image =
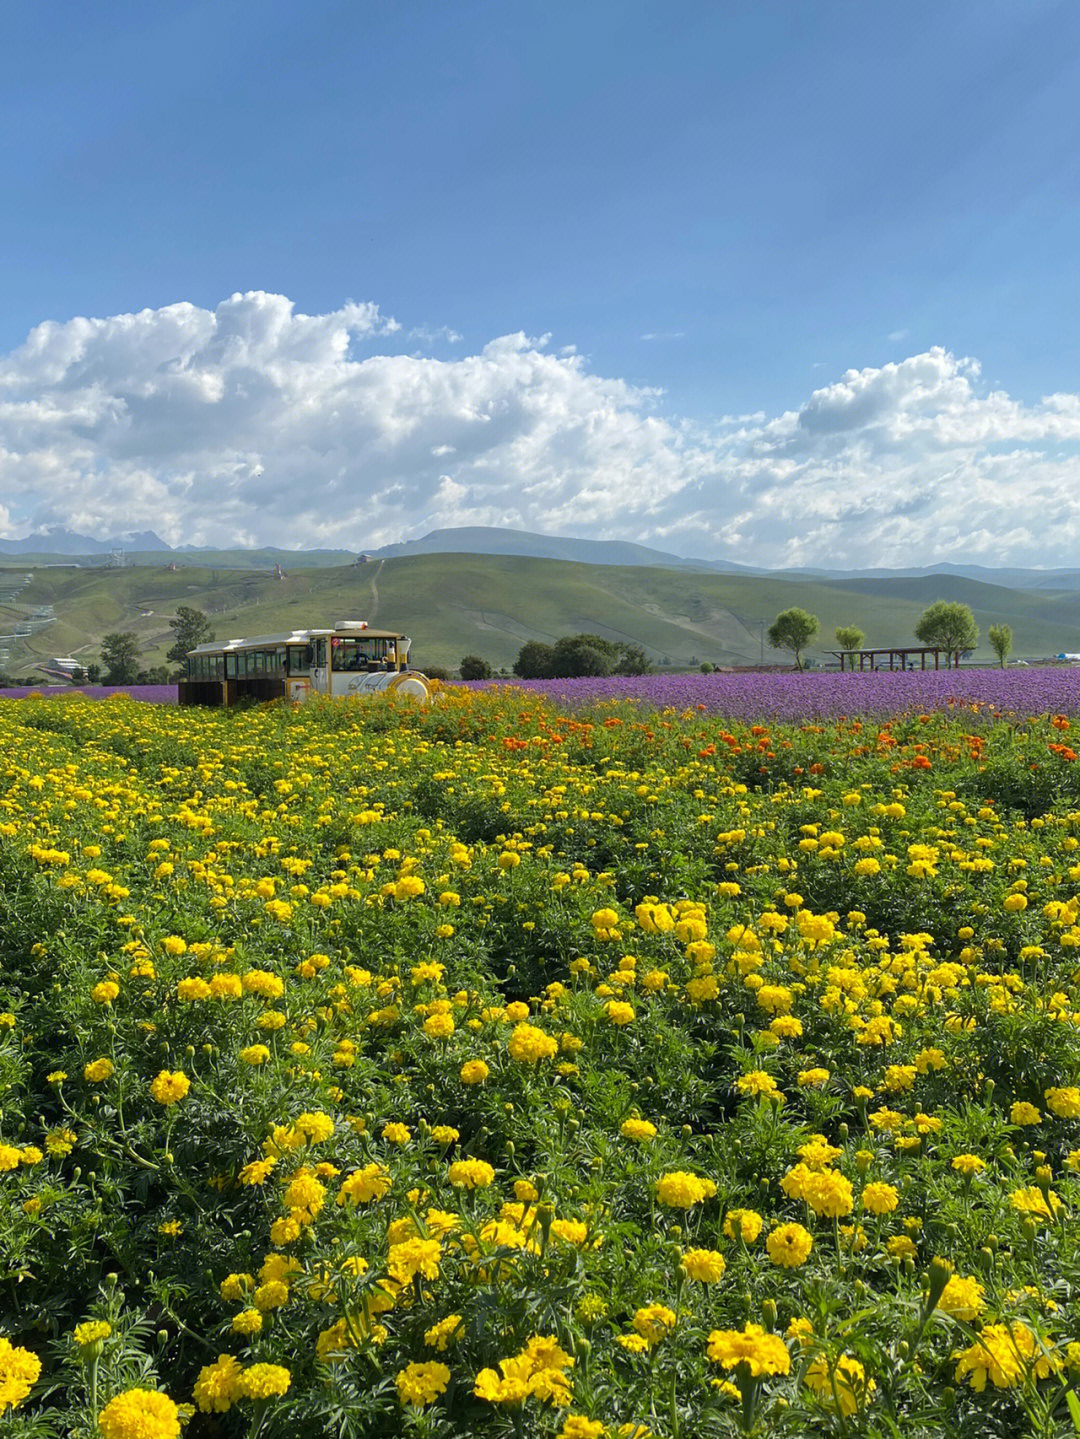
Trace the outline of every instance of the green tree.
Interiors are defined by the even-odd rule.
[[[651,673],[651,666],[642,647],[628,643],[620,643],[619,648],[620,654],[613,673],[626,676],[643,675]]]
[[[1013,640],[1011,628],[1008,624],[989,625],[987,633],[990,644],[998,658],[1000,667],[1004,669],[1008,656],[1012,649]]]
[[[801,656],[802,652],[818,633],[819,627],[818,618],[796,606],[780,613],[767,632],[770,645],[774,648],[790,650],[794,655],[796,669],[801,671],[803,667]]]
[[[461,661],[459,666],[461,679],[466,681],[483,680],[490,679],[492,672],[491,665],[484,659],[475,655],[466,655]]]
[[[618,658],[619,647],[593,633],[559,637],[553,649],[553,673],[557,677],[601,676],[611,674]]]
[[[188,653],[197,646],[213,639],[214,635],[207,614],[190,606],[181,605],[177,607],[176,617],[168,622],[173,634],[173,644],[167,652],[166,658],[178,664],[184,664]]]
[[[864,632],[855,625],[840,626],[834,631],[836,640],[842,650],[848,651],[861,649],[865,638]]]
[[[521,679],[552,678],[554,673],[554,647],[539,641],[529,641],[521,648],[513,666],[513,673]]]
[[[139,637],[133,632],[111,632],[103,638],[101,646],[101,661],[105,671],[104,683],[108,685],[120,685],[136,683],[138,673]]]
[[[100,682],[101,672],[100,665],[94,662],[86,666],[86,678],[88,683],[92,685],[96,685]]]
[[[930,605],[923,613],[915,627],[915,634],[924,646],[944,650],[950,664],[953,656],[974,648],[978,640],[979,632],[970,606],[962,603],[939,600]]]

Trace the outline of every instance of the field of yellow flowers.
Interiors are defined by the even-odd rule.
[[[428,1439],[699,1439],[729,1435],[1080,1435],[1080,1228],[1080,780],[1069,717],[998,716],[979,709],[817,725],[726,725],[721,716],[609,706],[571,715],[533,694],[448,692],[426,712],[381,699],[219,713],[79,698],[0,704],[0,1431],[8,1435],[164,1439],[174,1436],[424,1436]]]

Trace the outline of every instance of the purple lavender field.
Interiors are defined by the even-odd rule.
[[[177,704],[177,685],[168,685],[96,686],[73,687],[69,686],[45,687],[23,687],[0,689],[0,699],[21,699],[32,695],[50,698],[68,698],[76,696],[93,699],[106,699],[119,695],[146,702],[162,704]]]
[[[605,701],[636,701],[653,707],[683,710],[697,706],[734,720],[752,721],[764,719],[793,722],[828,719],[844,715],[887,715],[910,710],[929,711],[944,709],[955,703],[977,703],[1004,713],[1037,714],[1048,712],[1080,713],[1080,668],[1064,667],[898,672],[727,673],[562,679],[553,680],[474,682],[467,688],[485,688],[494,683],[515,683],[523,690],[541,693],[567,710]]]

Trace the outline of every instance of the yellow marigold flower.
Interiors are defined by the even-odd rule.
[[[1080,1088],[1073,1086],[1061,1088],[1049,1088],[1044,1093],[1048,1107],[1056,1115],[1063,1118],[1073,1118],[1080,1117]]]
[[[287,1368],[269,1363],[259,1363],[244,1369],[240,1376],[239,1383],[242,1397],[256,1400],[283,1396],[290,1386],[291,1374]]]
[[[822,1088],[829,1080],[831,1071],[822,1067],[816,1067],[798,1072],[797,1083],[799,1087],[808,1088]]]
[[[763,1225],[763,1218],[758,1212],[743,1208],[733,1208],[727,1212],[724,1223],[724,1236],[734,1241],[740,1239],[747,1244],[753,1244],[760,1235]]]
[[[89,1320],[77,1325],[72,1334],[74,1343],[81,1348],[87,1348],[104,1340],[112,1334],[112,1325],[106,1320]]]
[[[438,1352],[444,1352],[451,1342],[455,1342],[463,1331],[463,1320],[461,1315],[454,1313],[440,1321],[424,1332],[424,1345],[434,1348]]]
[[[620,1134],[625,1138],[638,1142],[644,1142],[655,1137],[657,1133],[657,1127],[649,1121],[636,1117],[631,1117],[624,1121],[620,1127]]]
[[[217,1000],[234,1000],[242,997],[242,983],[240,977],[232,974],[217,974],[212,977],[209,983],[210,996]]]
[[[209,983],[200,977],[195,976],[182,979],[177,983],[176,994],[178,999],[185,1002],[203,1001],[211,997],[211,988]]]
[[[615,1340],[625,1351],[632,1353],[645,1353],[650,1347],[648,1340],[638,1333],[616,1335]]]
[[[556,1040],[537,1027],[526,1023],[519,1023],[514,1029],[508,1044],[508,1051],[511,1058],[518,1062],[535,1064],[544,1059],[553,1057],[558,1052],[558,1044]]]
[[[457,1141],[460,1137],[460,1133],[456,1128],[446,1125],[438,1125],[431,1128],[429,1135],[433,1142],[445,1148]]]
[[[489,1067],[486,1062],[480,1059],[468,1060],[462,1065],[459,1076],[462,1082],[467,1085],[476,1085],[484,1082],[490,1074]]]
[[[887,1252],[891,1258],[902,1260],[908,1258],[914,1259],[917,1255],[917,1247],[910,1237],[903,1235],[890,1237],[886,1245]]]
[[[837,1408],[844,1417],[854,1414],[870,1399],[876,1387],[875,1382],[867,1379],[862,1363],[851,1355],[843,1354],[831,1363],[824,1355],[814,1360],[807,1368],[804,1378],[806,1383],[818,1399],[828,1407]]]
[[[336,1201],[338,1205],[365,1203],[382,1198],[389,1190],[391,1183],[390,1173],[383,1166],[373,1163],[351,1173],[341,1184]]]
[[[235,1332],[246,1336],[260,1332],[263,1326],[263,1319],[261,1313],[256,1308],[248,1308],[241,1311],[233,1317],[230,1328]]]
[[[84,1068],[84,1078],[88,1081],[96,1083],[108,1080],[116,1072],[112,1061],[107,1058],[100,1058],[87,1064]]]
[[[1003,907],[1006,912],[1011,913],[1021,912],[1026,909],[1028,905],[1028,901],[1025,895],[1021,893],[1013,893],[1006,896],[1003,902]]]
[[[334,1121],[331,1116],[323,1112],[306,1112],[300,1114],[294,1122],[293,1128],[311,1144],[323,1142],[330,1138],[334,1131]]]
[[[254,1287],[254,1280],[252,1275],[245,1273],[232,1273],[219,1283],[219,1292],[223,1300],[227,1302],[240,1302]]]
[[[589,1419],[585,1416],[571,1414],[566,1417],[556,1439],[602,1439],[606,1432],[606,1427],[603,1422]]]
[[[884,1182],[873,1182],[864,1186],[861,1197],[863,1207],[877,1215],[882,1215],[893,1212],[897,1207],[899,1202],[899,1192],[896,1187]]]
[[[92,999],[98,1004],[107,1005],[111,1004],[113,1000],[117,998],[120,992],[119,985],[112,981],[102,981],[93,987],[91,994]]]
[[[406,875],[397,881],[393,887],[393,897],[398,900],[404,900],[417,897],[425,892],[425,882],[417,875]]]
[[[411,1131],[406,1125],[396,1122],[385,1123],[381,1132],[382,1137],[390,1143],[400,1146],[408,1144],[411,1138]]]
[[[793,1015],[779,1015],[770,1021],[769,1031],[777,1037],[782,1039],[787,1038],[797,1038],[803,1035],[803,1027],[801,1021]]]
[[[182,937],[171,935],[162,939],[161,946],[164,952],[172,956],[178,956],[184,954],[187,950],[187,946],[186,942]]]
[[[1010,1204],[1022,1214],[1038,1219],[1054,1220],[1062,1207],[1060,1199],[1055,1191],[1047,1190],[1046,1195],[1038,1186],[1029,1186],[1010,1193]]]
[[[612,1024],[618,1027],[628,1026],[635,1020],[635,1012],[633,1006],[623,1001],[611,1000],[604,1005],[605,1013]]]
[[[491,1185],[495,1176],[495,1169],[485,1161],[474,1159],[464,1159],[451,1164],[448,1171],[448,1178],[451,1186],[469,1189],[485,1188]]]
[[[452,1015],[439,1013],[431,1015],[425,1020],[423,1027],[424,1031],[430,1038],[447,1039],[455,1032],[455,1024]]]
[[[754,1070],[743,1075],[736,1081],[736,1087],[741,1094],[759,1097],[770,1097],[780,1093],[773,1077],[764,1070]]]
[[[139,1388],[133,1388],[114,1397],[98,1415],[98,1426],[105,1439],[178,1439],[180,1432],[179,1410],[177,1405],[164,1394]]]
[[[271,1051],[265,1044],[255,1044],[242,1048],[239,1052],[239,1057],[241,1061],[253,1067],[261,1066],[270,1059]]]
[[[726,1262],[722,1254],[717,1251],[705,1249],[691,1249],[682,1254],[682,1267],[690,1279],[706,1283],[714,1283],[722,1279],[726,1268]]]
[[[813,1246],[813,1239],[809,1232],[801,1225],[796,1223],[789,1223],[778,1226],[771,1231],[766,1240],[766,1248],[771,1261],[781,1267],[792,1268],[801,1266],[808,1258]]]
[[[404,1404],[420,1407],[427,1405],[444,1392],[450,1382],[450,1370],[445,1364],[433,1362],[413,1362],[396,1374],[396,1383],[400,1400]]]
[[[193,1396],[200,1411],[206,1413],[226,1413],[241,1396],[240,1379],[242,1367],[234,1355],[220,1354],[215,1362],[200,1369],[194,1387]],[[261,1316],[257,1316],[261,1325]]]
[[[1042,1117],[1038,1108],[1032,1104],[1024,1101],[1017,1101],[1012,1104],[1010,1110],[1010,1118],[1012,1123],[1016,1125],[1038,1125],[1041,1121]]]
[[[954,1318],[968,1322],[976,1320],[985,1307],[985,1292],[983,1286],[973,1278],[953,1275],[948,1280],[938,1301],[937,1308]]]
[[[966,1178],[970,1178],[986,1168],[985,1162],[979,1157],[969,1153],[965,1153],[954,1157],[951,1163],[951,1167]]]
[[[256,1308],[261,1312],[266,1312],[283,1306],[288,1302],[290,1295],[288,1286],[280,1280],[272,1279],[256,1287],[253,1299]]]
[[[786,1331],[786,1337],[796,1341],[801,1348],[807,1348],[813,1343],[814,1337],[813,1321],[805,1317],[796,1317],[791,1320]]]
[[[271,1156],[260,1160],[251,1161],[241,1169],[238,1175],[238,1180],[241,1185],[248,1186],[255,1186],[263,1184],[278,1161],[275,1157]]]
[[[1021,1322],[1010,1326],[1003,1324],[984,1325],[977,1340],[969,1348],[954,1355],[960,1361],[955,1372],[956,1383],[968,1378],[974,1390],[981,1393],[989,1380],[997,1389],[1022,1385],[1030,1372],[1035,1378],[1044,1378],[1061,1367],[1062,1361],[1057,1355],[1045,1352],[1034,1334]]]
[[[151,1084],[150,1089],[152,1097],[160,1104],[167,1107],[182,1100],[190,1090],[190,1079],[181,1071],[173,1071],[161,1070]]]
[[[675,1327],[677,1319],[673,1311],[658,1303],[637,1309],[632,1322],[635,1331],[647,1340],[650,1345],[654,1347],[659,1344],[669,1331]]]
[[[257,970],[249,970],[241,978],[242,987],[245,993],[254,994],[267,999],[277,999],[284,993],[284,981],[277,975],[267,971]]]
[[[21,1156],[21,1151],[17,1147],[0,1143],[0,1172],[9,1172],[17,1169]]]
[[[790,1373],[790,1357],[784,1342],[779,1336],[768,1333],[759,1325],[748,1323],[742,1331],[728,1330],[714,1330],[709,1334],[707,1348],[708,1357],[725,1369],[733,1370],[744,1364],[750,1375],[755,1378],[767,1375]]]
[[[0,1417],[19,1406],[28,1395],[40,1376],[41,1362],[35,1354],[24,1348],[12,1345],[6,1337],[0,1337]]]
[[[428,1279],[434,1279],[438,1277],[442,1247],[439,1239],[414,1237],[390,1246],[387,1262],[387,1270],[393,1280],[399,1284],[405,1285],[417,1274]]]
[[[669,1207],[687,1209],[704,1200],[713,1197],[717,1192],[715,1183],[688,1172],[676,1171],[662,1175],[655,1184],[657,1198],[661,1204]]]

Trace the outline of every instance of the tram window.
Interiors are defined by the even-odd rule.
[[[317,668],[326,668],[327,662],[327,639],[324,637],[315,640],[315,658],[314,663]]]
[[[219,681],[223,678],[224,672],[224,657],[220,653],[212,657],[211,670],[212,678]]]
[[[300,675],[309,672],[311,646],[290,646],[288,650],[288,670],[291,675]]]
[[[225,664],[225,678],[233,680],[238,679],[238,657],[236,653],[231,653],[224,656]]]

